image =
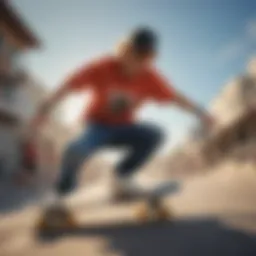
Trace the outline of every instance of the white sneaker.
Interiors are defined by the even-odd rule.
[[[115,177],[112,185],[114,200],[118,201],[122,201],[131,200],[134,198],[141,196],[144,194],[144,191],[142,187],[138,184],[131,178],[125,178]]]

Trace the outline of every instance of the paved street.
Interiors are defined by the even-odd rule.
[[[0,255],[14,256],[65,255],[84,255],[88,256],[123,255],[172,255],[176,256],[201,255],[213,256],[218,255],[229,256],[256,256],[256,206],[255,202],[256,192],[256,174],[251,167],[242,166],[238,167],[228,164],[220,167],[217,171],[189,179],[184,181],[181,192],[171,198],[167,198],[166,203],[175,210],[175,219],[174,223],[163,223],[144,225],[138,225],[135,220],[134,215],[137,205],[112,206],[88,207],[93,197],[98,201],[106,195],[104,190],[101,186],[79,192],[70,202],[74,207],[77,217],[84,225],[79,229],[73,232],[51,240],[38,240],[33,229],[34,221],[38,216],[38,210],[32,206],[16,213],[7,215],[2,215],[0,223]]]

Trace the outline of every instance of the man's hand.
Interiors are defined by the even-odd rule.
[[[210,132],[214,129],[215,123],[215,122],[214,118],[210,115],[206,113],[205,113],[200,116],[199,117],[202,123],[203,128],[206,132]]]
[[[194,114],[201,120],[204,130],[207,131],[207,132],[212,130],[214,125],[215,125],[215,122],[212,116],[209,114],[204,109],[200,107],[196,104],[183,95],[177,92],[174,100],[177,105],[187,111],[193,114]]]

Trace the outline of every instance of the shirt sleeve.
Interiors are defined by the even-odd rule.
[[[85,89],[85,87],[89,86],[93,86],[97,83],[98,71],[98,64],[97,66],[94,62],[93,64],[88,64],[81,67],[67,78],[65,82],[68,86],[68,88],[72,91],[79,91]]]
[[[151,99],[152,99],[158,102],[164,103],[168,103],[174,100],[176,93],[175,95],[175,90],[170,82],[164,77],[156,72],[153,72],[151,75]]]

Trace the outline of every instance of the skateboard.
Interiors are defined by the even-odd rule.
[[[140,203],[135,207],[134,212],[134,217],[135,223],[145,223],[157,221],[171,221],[174,217],[173,211],[170,206],[165,205],[163,199],[168,195],[172,195],[176,193],[180,190],[180,183],[173,181],[171,182],[167,182],[139,191],[134,192],[132,195],[132,200],[129,200],[129,203],[138,202]],[[41,215],[37,221],[36,230],[40,232],[55,231],[73,230],[78,228],[83,225],[77,221],[71,209],[60,205],[55,207],[43,210]],[[114,203],[106,202],[115,206],[121,203]]]
[[[174,194],[175,193],[180,189],[180,184],[177,182],[173,181],[171,182],[166,182],[156,186],[146,189],[142,192],[137,195],[135,193],[135,199],[137,196],[137,199],[141,199],[142,203],[138,207],[138,208],[135,212],[135,219],[140,222],[156,221],[160,221],[171,220],[174,216],[172,209],[166,205],[164,204],[164,200],[165,196]]]

